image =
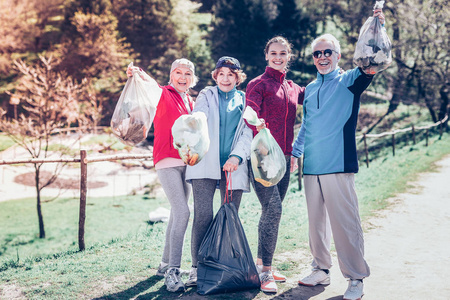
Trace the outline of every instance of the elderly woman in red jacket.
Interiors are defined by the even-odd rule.
[[[193,63],[185,58],[174,60],[171,67],[169,85],[161,86],[162,92],[153,122],[154,128],[154,139],[153,154],[155,167],[160,182],[171,206],[170,217],[166,231],[165,244],[162,260],[157,271],[156,275],[165,277],[165,284],[168,291],[175,292],[184,291],[185,286],[180,277],[180,267],[184,238],[190,215],[188,203],[192,187],[185,182],[186,164],[181,160],[177,150],[173,147],[172,126],[176,119],[182,115],[191,113],[193,108],[193,102],[187,91],[198,82]],[[127,69],[127,76],[132,76],[134,66]]]
[[[285,155],[286,163],[286,173],[276,186],[266,187],[254,180],[254,175],[250,167],[251,181],[262,207],[262,212],[258,229],[258,240],[257,268],[260,273],[261,290],[265,292],[277,293],[277,287],[275,281],[285,282],[286,277],[272,270],[272,262],[278,235],[278,230],[282,212],[282,202],[286,194],[289,183],[290,172],[294,171],[297,167],[295,161],[291,156],[297,105],[303,103],[304,92],[305,88],[299,86],[286,78],[287,65],[292,55],[291,44],[283,37],[277,36],[268,41],[265,48],[265,58],[268,64],[264,73],[249,82],[246,92],[247,105],[251,107],[257,113],[258,117],[265,120],[265,124],[257,128],[250,125],[255,135],[258,131],[267,126]]]

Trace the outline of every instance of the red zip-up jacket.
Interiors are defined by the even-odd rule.
[[[247,105],[253,108],[259,117],[264,119],[267,127],[279,145],[285,155],[291,155],[294,136],[294,125],[296,117],[297,104],[303,105],[305,87],[301,87],[291,81],[285,79],[286,74],[278,71],[270,67],[266,67],[265,73],[253,79],[247,86],[246,93]],[[256,127],[248,124],[255,136],[257,133]]]
[[[178,152],[173,145],[173,138],[171,130],[176,119],[182,115],[189,114],[183,101],[183,100],[177,91],[171,86],[160,86],[162,89],[161,97],[157,107],[156,114],[153,122],[154,128],[154,139],[153,154],[154,164],[163,159],[169,157],[181,159]],[[193,106],[192,99],[187,95],[189,101],[189,105],[192,112]]]

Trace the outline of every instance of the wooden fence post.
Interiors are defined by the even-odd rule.
[[[414,123],[412,126],[412,130],[413,144],[414,146],[416,143],[416,139],[415,132]]]
[[[392,142],[393,156],[395,156],[395,134],[392,134]]]
[[[84,238],[85,228],[86,206],[87,182],[87,167],[86,154],[86,150],[80,150],[80,165],[81,169],[80,190],[80,198],[79,221],[79,227],[78,236],[79,250],[84,252],[85,248],[85,243]]]
[[[298,188],[300,192],[302,189],[302,156],[298,158],[297,157],[298,171]]]
[[[427,128],[425,133],[426,139],[426,146],[428,146],[428,132],[429,134],[428,130],[429,131]]]
[[[366,164],[367,168],[369,168],[369,164],[368,151],[366,139],[366,135],[364,132],[363,136],[364,140],[364,147],[366,159]]]

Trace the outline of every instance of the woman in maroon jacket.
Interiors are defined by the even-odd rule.
[[[165,284],[168,291],[173,292],[185,291],[185,286],[181,279],[180,268],[184,238],[190,215],[188,204],[191,188],[185,181],[186,167],[173,145],[173,139],[171,129],[176,119],[182,115],[192,113],[193,103],[188,93],[189,88],[195,86],[197,79],[193,63],[185,58],[174,60],[171,67],[169,85],[161,86],[162,92],[153,122],[154,128],[154,135],[153,158],[158,177],[171,206],[170,216],[166,232],[165,245],[162,260],[157,271],[156,275],[165,277]],[[132,67],[127,70],[127,76],[133,76],[132,68],[138,67]]]
[[[292,145],[294,137],[294,124],[296,117],[297,105],[303,103],[304,92],[305,88],[285,79],[288,62],[292,56],[291,44],[283,37],[277,36],[268,41],[265,48],[265,58],[268,64],[264,73],[249,82],[246,92],[247,105],[253,108],[259,118],[264,119],[265,124],[257,128],[250,125],[256,135],[258,131],[267,126],[284,153],[286,160],[286,174],[276,186],[266,187],[255,181],[253,172],[251,172],[251,181],[262,207],[262,212],[258,229],[258,252],[256,265],[260,273],[261,291],[277,293],[277,287],[275,281],[284,282],[286,277],[272,270],[272,261],[278,235],[278,230],[282,212],[282,202],[286,194],[289,183],[290,172],[294,171],[297,167],[295,158],[291,158]]]

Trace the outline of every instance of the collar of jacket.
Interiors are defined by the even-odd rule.
[[[176,90],[172,84],[170,84],[167,86],[169,90],[178,94],[181,96],[181,94],[185,94],[188,95],[188,94],[187,92],[181,93]]]
[[[234,93],[235,94],[237,90],[236,91],[236,87],[237,86],[233,87],[233,89],[228,92],[226,92],[222,91],[218,86],[217,88],[219,96],[221,96],[225,99],[228,100],[234,97]]]
[[[276,81],[280,83],[282,83],[284,80],[286,76],[286,72],[281,72],[274,69],[268,66],[266,66],[266,68],[265,72],[268,76],[272,78]]]
[[[335,78],[340,74],[340,67],[337,67],[335,70],[327,74],[323,75],[318,72],[317,73],[317,79],[327,81],[333,80]]]
[[[169,86],[166,86],[168,91],[177,95],[179,96],[178,101],[182,101],[179,103],[183,103],[184,108],[188,113],[190,112],[186,109],[183,98],[181,95],[183,93],[179,93],[172,85],[167,85]],[[190,96],[187,92],[185,92],[186,98],[188,101],[191,112],[193,109],[193,104],[192,100]]]

